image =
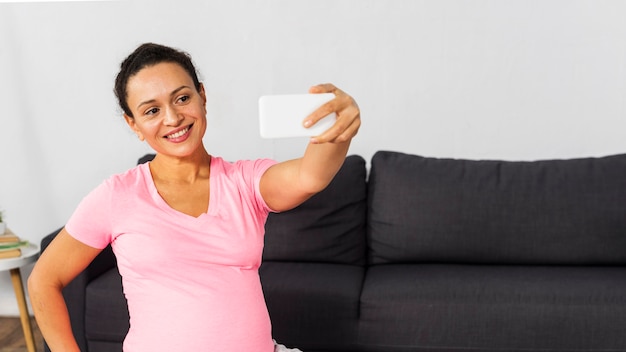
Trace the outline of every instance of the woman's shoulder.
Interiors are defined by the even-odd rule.
[[[119,190],[122,189],[126,189],[130,187],[135,187],[139,185],[145,185],[150,176],[149,163],[144,163],[136,166],[125,171],[112,175],[103,182],[106,185],[110,188]]]
[[[253,159],[245,159],[233,161],[227,161],[220,157],[212,156],[211,167],[211,174],[222,173],[229,175],[233,174],[242,174],[263,172],[272,165],[276,163],[274,160],[265,158]]]

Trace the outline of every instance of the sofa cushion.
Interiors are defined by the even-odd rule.
[[[123,293],[122,283],[122,279],[116,267],[106,272],[90,282],[86,288],[85,309],[85,333],[88,344],[101,341],[114,342],[118,342],[121,352],[121,345],[129,329],[129,318],[127,302]]]
[[[622,351],[626,351],[626,279],[626,267],[454,265],[434,264],[392,264],[372,266],[368,271],[363,289],[359,341],[364,347],[361,351],[435,351]],[[412,346],[408,350],[402,346]]]
[[[537,264],[626,264],[626,155],[564,160],[549,160],[526,162],[504,161],[478,161],[429,158],[393,152],[378,152],[373,156],[369,182],[368,215],[369,260],[373,263],[416,262]]]
[[[281,213],[273,213],[268,217],[265,228],[265,246],[263,256],[263,261],[283,261],[322,262],[346,264],[364,264],[366,241],[365,231],[366,207],[366,171],[364,158],[356,155],[347,157],[342,167],[327,188],[294,209]]]
[[[264,262],[260,269],[260,274],[266,301],[271,319],[273,336],[277,341],[290,347],[296,347],[304,351],[344,351],[353,349],[356,341],[359,315],[359,303],[365,268],[361,266],[324,263]]]

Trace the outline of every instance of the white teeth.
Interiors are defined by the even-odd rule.
[[[175,138],[177,138],[183,136],[189,129],[189,127],[186,127],[186,128],[180,131],[173,134],[172,134],[165,136],[170,139]]]

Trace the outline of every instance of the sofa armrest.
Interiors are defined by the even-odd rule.
[[[87,344],[85,336],[85,307],[86,287],[92,280],[98,277],[107,271],[116,267],[117,263],[114,255],[110,246],[108,246],[95,258],[89,266],[64,288],[63,293],[69,314],[73,332],[81,351],[87,351]],[[41,244],[42,253],[63,228],[59,228],[42,239]]]

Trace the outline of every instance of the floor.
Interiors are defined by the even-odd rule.
[[[20,320],[18,317],[0,317],[0,352],[26,352],[27,350]],[[43,352],[43,339],[34,319],[34,317],[31,322],[35,339],[36,348],[38,352]]]

